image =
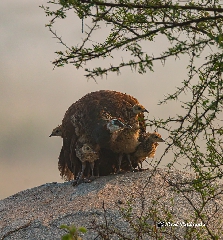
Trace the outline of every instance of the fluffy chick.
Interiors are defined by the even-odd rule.
[[[81,171],[79,173],[77,177],[77,184],[79,184],[83,177],[84,171],[86,167],[86,163],[89,162],[90,164],[91,171],[92,175],[93,178],[94,174],[95,173],[93,173],[95,161],[99,159],[99,155],[97,151],[94,151],[91,145],[86,143],[84,144],[83,145],[78,142],[75,149],[76,155],[79,159],[81,161],[82,165]]]
[[[50,133],[49,137],[55,136],[59,136],[62,137],[62,127],[63,126],[59,125],[57,127],[53,129],[51,135]]]
[[[165,142],[162,138],[160,134],[156,132],[152,133],[146,133],[143,140],[137,147],[135,150],[135,152],[131,154],[131,160],[132,164],[138,166],[139,170],[142,170],[142,163],[148,156],[148,158],[152,158],[155,156],[156,150],[159,144],[157,143],[160,142]],[[139,165],[140,163],[141,167]]]
[[[69,168],[67,167],[63,167],[64,165],[65,160],[64,151],[64,147],[62,146],[59,157],[58,160],[59,158],[58,164],[58,168],[60,172],[61,177],[63,177],[66,179],[64,180],[69,180],[73,178],[73,173],[69,170],[73,168],[73,166],[69,166]],[[52,130],[52,132],[49,137],[55,136],[60,137],[62,138],[63,136],[62,125],[58,125],[57,127]]]
[[[131,163],[130,154],[134,152],[139,144],[140,144],[139,139],[138,141],[140,134],[140,130],[139,123],[138,114],[146,112],[148,112],[142,105],[138,104],[137,104],[132,107],[131,111],[129,111],[129,125],[131,125],[131,128],[125,128],[114,137],[113,138],[110,144],[110,149],[114,152],[119,154],[118,163],[118,172],[122,171],[121,170],[121,166],[123,155],[124,154],[126,154],[130,165],[131,170],[133,171],[133,168]]]

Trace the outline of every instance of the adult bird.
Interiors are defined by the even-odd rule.
[[[100,164],[99,167],[100,175],[105,175],[114,172],[113,166],[114,162],[114,158],[116,158],[116,153],[110,149],[110,143],[119,136],[119,133],[126,129],[131,129],[131,124],[133,124],[134,131],[136,131],[135,125],[138,127],[137,132],[142,133],[146,131],[144,116],[145,108],[141,106],[136,98],[126,94],[114,91],[102,90],[96,92],[92,92],[86,95],[71,105],[66,112],[62,121],[63,141],[64,157],[65,161],[61,161],[62,165],[59,166],[60,171],[62,171],[62,176],[66,171],[64,170],[68,167],[75,177],[78,175],[81,164],[76,155],[72,153],[72,150],[78,141],[82,143],[87,142],[100,149],[99,154],[99,160]],[[121,123],[124,127],[119,126],[114,132],[112,129]],[[135,111],[140,111],[137,113],[133,112]],[[136,109],[141,108],[143,109]]]

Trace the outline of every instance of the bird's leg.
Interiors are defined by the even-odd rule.
[[[100,178],[99,177],[99,159],[98,161],[97,159],[95,168],[96,170],[96,177]]]
[[[142,168],[142,163],[137,163],[138,169],[140,171],[144,170]],[[141,166],[140,167],[140,165],[141,165]]]
[[[87,171],[86,178],[89,178],[90,176],[90,170],[88,166]]]
[[[94,171],[93,173],[94,167],[94,163],[95,165],[94,161],[92,162],[90,162],[90,166],[92,174],[91,173],[91,177],[94,177]]]
[[[131,171],[134,172],[134,168],[132,166],[130,154],[127,154],[127,156],[129,163]]]
[[[89,163],[90,165],[91,171],[91,175],[88,179],[87,178],[85,182],[89,182],[88,183],[93,181],[94,180],[98,177],[99,177],[99,167],[97,166],[96,165],[97,169],[97,176],[94,176],[94,170],[95,162],[91,162]]]
[[[120,173],[121,171],[121,166],[123,155],[122,153],[119,154],[118,165],[118,169],[117,173]]]
[[[88,178],[88,182],[90,182],[95,179],[94,174],[94,168],[95,162],[90,162],[91,174],[92,175]]]
[[[75,185],[78,185],[81,181],[83,177],[84,171],[86,167],[86,162],[82,162],[82,167],[81,171],[78,175],[77,184]]]
[[[148,169],[144,169],[142,165],[142,162],[141,162],[137,164],[138,168],[138,171],[144,171]],[[140,167],[140,165],[141,165],[141,166]]]

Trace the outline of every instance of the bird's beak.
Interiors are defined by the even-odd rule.
[[[145,112],[149,113],[150,112],[146,109],[144,109],[143,112]]]
[[[51,137],[53,135],[51,134],[48,136]]]
[[[126,128],[132,129],[132,126],[130,125],[125,125]]]

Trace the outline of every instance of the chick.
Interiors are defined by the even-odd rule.
[[[59,125],[57,127],[53,129],[51,135],[50,133],[49,137],[55,136],[59,136],[62,137],[62,127],[63,126]]]
[[[130,154],[134,152],[139,144],[140,144],[139,140],[140,132],[139,122],[138,115],[141,113],[148,112],[142,105],[138,104],[132,107],[131,111],[129,111],[129,123],[131,126],[131,128],[124,128],[120,133],[119,132],[115,138],[113,138],[110,144],[110,149],[114,152],[119,154],[118,163],[118,174],[121,170],[121,166],[123,155],[124,154],[126,154],[130,165],[131,170],[133,171],[133,168],[131,163]]]
[[[93,150],[92,146],[89,146],[91,145],[86,143],[82,145],[78,142],[77,142],[75,150],[76,154],[77,158],[78,157],[82,164],[82,167],[77,177],[77,184],[79,184],[83,177],[84,171],[86,167],[86,163],[89,162],[90,164],[92,178],[94,175],[94,173],[93,173],[95,161],[99,159],[99,155],[98,152]]]
[[[137,147],[133,153],[131,155],[131,160],[132,164],[138,166],[138,170],[142,170],[142,162],[147,158],[152,158],[155,156],[156,150],[159,144],[157,143],[160,142],[166,142],[162,139],[161,135],[156,132],[152,133],[146,133],[143,140]],[[141,167],[139,165],[140,163]]]
[[[122,126],[118,131],[113,131],[117,126],[115,119],[127,124],[131,125],[130,120],[136,116],[136,111],[143,112],[138,114],[139,119],[137,118],[133,125],[139,125],[140,131],[140,135],[146,131],[146,128],[143,111],[141,111],[138,100],[132,96],[124,93],[107,90],[102,90],[89,93],[84,96],[71,105],[67,110],[62,121],[63,137],[63,154],[60,154],[60,161],[59,169],[60,173],[63,178],[71,180],[70,175],[65,174],[71,170],[75,178],[81,169],[80,161],[72,151],[75,152],[75,147],[77,142],[93,144],[93,146],[98,145],[100,148],[100,175],[106,175],[114,172],[114,168],[112,167],[117,154],[110,149],[110,145],[111,141],[115,141],[116,137],[122,132]]]

